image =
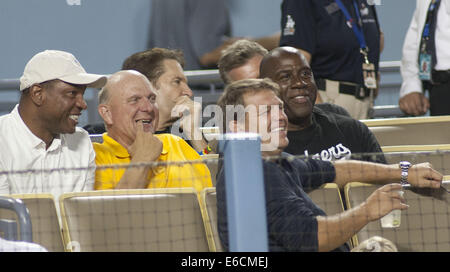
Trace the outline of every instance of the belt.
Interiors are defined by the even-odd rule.
[[[338,81],[339,85],[339,93],[344,94],[352,95],[356,97],[358,99],[363,99],[370,96],[370,91],[372,91],[364,86],[357,84],[352,84],[341,82]],[[323,90],[326,91],[326,79],[320,78],[316,79],[315,80],[316,84],[319,90]]]
[[[442,71],[432,70],[432,80],[433,84],[445,84],[449,82],[450,80],[450,70],[446,70]]]

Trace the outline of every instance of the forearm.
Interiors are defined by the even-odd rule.
[[[149,180],[148,177],[149,171],[149,167],[129,167],[125,172],[120,180],[116,186],[115,189],[142,189],[147,188]]]
[[[279,46],[281,32],[279,31],[269,36],[266,36],[254,39],[254,41],[258,43],[269,51]]]
[[[365,203],[364,203],[352,209],[336,215],[330,216],[319,216],[316,218],[318,222],[318,250],[322,252],[326,251],[330,251],[342,245],[346,242],[370,221],[365,210]]]
[[[376,184],[385,184],[395,182],[400,182],[401,171],[397,164],[387,165],[368,162],[363,161],[349,160],[342,161],[336,161],[334,165],[336,172],[336,177],[334,182],[342,189],[347,183],[352,182],[362,182]]]

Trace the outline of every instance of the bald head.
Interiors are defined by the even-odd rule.
[[[111,96],[111,92],[116,92],[115,89],[123,89],[130,81],[137,80],[142,81],[146,86],[148,82],[149,87],[153,90],[153,86],[144,75],[137,71],[131,70],[123,70],[115,73],[109,77],[106,84],[100,91],[98,95],[99,104],[105,104],[109,103]]]
[[[271,78],[274,68],[271,66],[275,63],[279,63],[282,59],[287,58],[297,58],[301,59],[305,66],[309,66],[308,62],[305,56],[301,52],[301,51],[293,47],[286,46],[282,47],[279,47],[272,50],[267,54],[263,58],[260,65],[260,77],[262,78],[267,77]]]
[[[159,111],[156,102],[156,93],[154,87],[147,78],[139,72],[132,70],[125,70],[117,72],[109,77],[107,83],[99,94],[99,113],[103,119],[109,136],[110,136],[124,146],[130,146],[134,141],[136,136],[137,124],[143,123],[144,131],[155,132],[159,119]]]

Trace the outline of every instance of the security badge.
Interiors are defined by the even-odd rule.
[[[365,49],[361,49],[361,52],[364,58],[364,63],[363,61],[362,67],[364,83],[365,87],[369,89],[375,89],[377,88],[377,84],[375,68],[374,64],[369,62],[368,57],[368,50],[367,48]]]
[[[421,80],[425,80],[430,81],[431,79],[431,65],[432,59],[431,54],[425,53],[420,53],[419,58],[419,77]]]

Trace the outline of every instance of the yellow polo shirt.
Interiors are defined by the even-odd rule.
[[[178,165],[163,165],[157,166],[151,169],[147,178],[149,181],[148,188],[168,188],[193,187],[199,192],[206,187],[213,187],[209,170],[204,163],[186,163]],[[180,137],[170,134],[154,134],[163,144],[163,148],[160,156],[157,161],[160,162],[180,162],[197,160],[202,161],[200,155]],[[96,154],[96,165],[101,166],[113,164],[129,164],[131,160],[129,153],[125,148],[105,133],[103,135],[103,143],[92,143]],[[95,190],[114,189],[127,168],[109,168],[107,169],[97,169],[95,177]]]

